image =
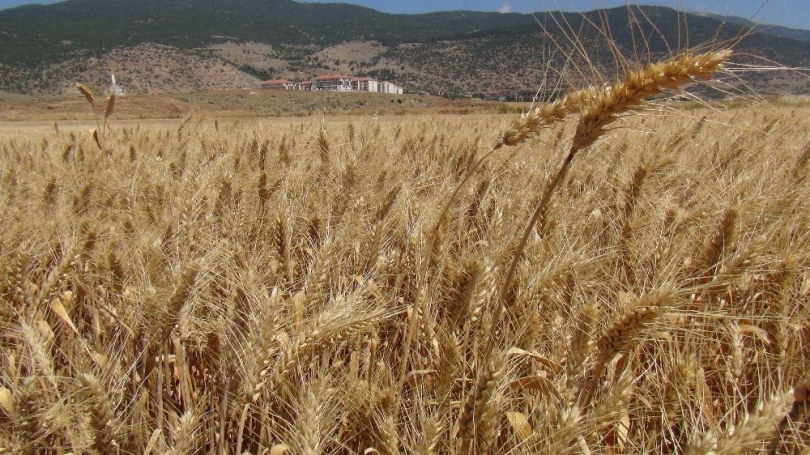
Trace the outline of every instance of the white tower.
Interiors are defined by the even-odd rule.
[[[123,89],[118,85],[117,84],[115,80],[114,74],[111,73],[111,84],[108,89],[108,93],[113,93],[117,96],[123,96],[125,93]]]

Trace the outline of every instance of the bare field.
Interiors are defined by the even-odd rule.
[[[649,106],[625,118],[572,160],[570,171],[558,187],[549,186],[581,129],[571,114],[476,163],[506,138],[515,115],[444,115],[245,118],[218,116],[218,110],[177,119],[137,120],[137,98],[121,98],[108,127],[95,142],[87,130],[98,126],[86,116],[71,122],[35,115],[0,126],[0,451],[132,453],[526,453],[805,453],[809,448],[810,326],[810,105],[804,100],[708,107],[679,105]]]
[[[147,95],[130,95],[120,98],[114,118],[121,120],[148,120],[156,118],[179,119],[190,113],[200,116],[234,118],[301,117],[316,116],[355,116],[394,115],[493,112],[520,112],[515,107],[500,103],[473,99],[451,100],[440,97],[349,92],[351,93],[269,90],[251,90],[211,91]],[[90,120],[94,118],[84,99],[75,89],[72,95],[54,98],[0,98],[0,122],[55,121]]]

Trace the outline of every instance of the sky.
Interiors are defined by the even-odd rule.
[[[421,13],[434,11],[467,10],[513,12],[524,13],[551,10],[584,11],[607,7],[623,6],[629,2],[625,0],[436,0],[343,0],[344,3],[351,3],[390,13]],[[763,23],[810,30],[810,0],[639,0],[630,2],[666,6],[689,12],[704,12],[744,17]],[[29,0],[0,0],[0,10],[26,3],[35,3]],[[301,2],[325,2],[328,0],[295,0]],[[40,0],[37,3],[52,3],[56,0]]]

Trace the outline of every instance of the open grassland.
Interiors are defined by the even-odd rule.
[[[573,118],[560,121],[514,147],[502,147],[476,168],[475,161],[501,139],[512,118],[505,116],[443,116],[385,119],[212,120],[197,116],[171,122],[113,125],[95,142],[86,129],[61,126],[2,133],[0,152],[0,452],[41,453],[452,453],[805,453],[810,445],[810,374],[810,105],[775,107],[760,104],[730,108],[647,108],[579,152],[522,246],[519,238],[580,130]],[[470,179],[454,199],[450,194],[468,174]],[[517,254],[514,278],[505,276]]]

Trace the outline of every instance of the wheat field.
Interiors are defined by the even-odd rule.
[[[702,105],[669,103],[643,104],[585,132],[581,118],[565,110],[540,128],[533,116],[421,116],[380,119],[215,120],[192,116],[170,124],[117,126],[108,102],[94,137],[85,129],[56,126],[0,136],[0,453],[106,453],[433,454],[808,453],[810,396],[810,102],[784,101]]]

